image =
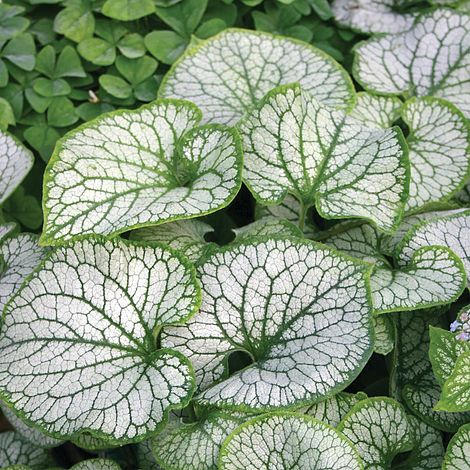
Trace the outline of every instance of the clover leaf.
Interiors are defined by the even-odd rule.
[[[123,241],[108,241],[96,238],[81,240],[61,247],[54,251],[33,274],[29,280],[7,306],[0,344],[2,355],[0,366],[0,383],[2,399],[26,420],[56,438],[68,438],[86,430],[96,437],[106,437],[110,443],[141,440],[155,432],[162,426],[169,409],[185,407],[192,395],[194,380],[190,364],[179,352],[158,348],[156,336],[162,326],[186,321],[198,308],[200,296],[193,269],[183,257],[158,246],[144,246]]]
[[[188,357],[194,365],[200,392],[195,398],[196,403],[242,410],[262,410],[288,406],[293,407],[322,400],[346,387],[358,374],[372,353],[372,328],[367,281],[369,268],[363,263],[347,258],[316,243],[294,239],[254,239],[238,245],[230,246],[211,256],[198,267],[203,290],[203,302],[199,313],[183,327],[167,328],[163,331],[162,344],[180,351]],[[244,351],[251,359],[252,364],[225,379],[226,360],[233,351]]]
[[[470,424],[467,424],[460,427],[456,434],[451,439],[447,447],[442,466],[442,470],[460,470],[469,466],[470,466],[470,458],[467,447],[470,440]]]
[[[34,158],[31,152],[14,137],[7,133],[0,131],[0,203],[3,203],[14,191],[22,181],[33,166]]]
[[[133,111],[119,111],[103,115],[69,133],[59,142],[46,170],[44,202],[45,221],[42,239],[43,243],[53,243],[82,234],[96,233],[106,235],[119,233],[134,228],[208,214],[225,206],[236,196],[241,184],[242,150],[236,131],[221,125],[196,126],[201,117],[200,111],[188,101],[161,100]]]
[[[293,194],[301,203],[300,225],[302,229],[306,210],[314,204],[320,214],[327,218],[363,217],[372,220],[381,230],[392,231],[399,221],[408,190],[407,152],[400,129],[381,130],[368,128],[339,111],[335,111],[322,105],[297,85],[286,85],[273,90],[238,124],[245,151],[245,166],[244,179],[257,200],[265,204],[274,204],[282,201],[287,193]]]
[[[357,46],[355,50],[356,54],[353,71],[356,78],[366,89],[381,94],[393,94],[409,96],[435,96],[443,98],[456,105],[468,118],[470,114],[470,95],[468,91],[468,76],[467,72],[470,61],[470,15],[445,8],[441,8],[417,17],[411,30],[401,33],[375,37]]]
[[[328,55],[306,43],[265,33],[235,29],[228,29],[191,49],[175,63],[165,77],[159,89],[159,96],[189,99],[199,106],[203,113],[205,121],[233,124],[239,120],[246,111],[250,109],[273,88],[279,85],[295,82],[299,82],[307,92],[311,93],[321,102],[327,105],[344,109],[350,107],[354,101],[353,86],[346,72]]]
[[[333,428],[311,417],[294,413],[278,412],[279,413],[262,415],[246,422],[240,426],[227,438],[222,447],[219,462],[219,470],[250,470],[267,469],[280,470],[284,469],[299,470],[320,470],[326,468],[330,470],[358,470],[363,468],[361,461],[356,451],[347,439]]]

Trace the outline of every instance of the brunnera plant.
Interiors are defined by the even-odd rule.
[[[74,470],[345,470],[358,469],[429,470],[470,468],[470,303],[469,112],[470,18],[463,5],[424,8],[390,0],[364,1],[354,7],[345,1],[280,4],[244,2],[258,29],[253,30],[233,3],[194,1],[72,1],[61,4],[52,25],[43,18],[31,25],[22,7],[0,5],[0,85],[6,113],[0,132],[0,202],[4,211],[0,227],[0,408],[10,427],[0,434],[0,467],[37,470],[67,467]],[[311,45],[307,16],[334,17],[342,35],[381,33],[355,45],[352,75],[323,49]],[[44,224],[38,234],[31,225],[32,183],[40,175]],[[96,80],[101,92],[85,93],[90,102],[74,105]],[[48,165],[38,168],[38,154]],[[285,28],[287,35],[270,34]]]

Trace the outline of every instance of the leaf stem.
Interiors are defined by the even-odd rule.
[[[308,205],[306,205],[302,200],[299,214],[299,221],[298,225],[300,229],[303,233],[304,230],[307,212],[308,210]]]

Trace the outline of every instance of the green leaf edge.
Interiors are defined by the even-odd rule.
[[[287,418],[292,417],[316,424],[320,424],[328,429],[333,430],[338,437],[347,444],[349,444],[355,455],[360,468],[364,470],[364,466],[361,458],[353,443],[345,436],[340,431],[339,427],[336,428],[317,419],[311,416],[296,412],[282,411],[274,411],[276,412],[264,413],[246,421],[229,434],[222,444],[219,454],[218,470],[225,470],[224,466],[222,466],[222,457],[228,454],[227,447],[231,439],[240,433],[245,428],[256,422],[265,420],[273,416],[285,417]]]
[[[448,470],[448,465],[453,465],[451,458],[452,458],[451,451],[456,442],[464,432],[470,433],[470,422],[461,426],[450,440],[447,446],[442,465],[442,470]]]
[[[43,179],[43,189],[42,206],[44,218],[43,231],[40,237],[39,244],[45,246],[51,245],[56,246],[66,244],[71,241],[86,237],[95,235],[99,237],[100,234],[75,235],[65,240],[63,236],[57,238],[49,231],[45,231],[47,224],[50,210],[46,206],[46,202],[49,194],[48,185],[52,180],[51,171],[53,166],[60,161],[60,153],[64,142],[79,132],[93,125],[97,125],[103,120],[113,116],[118,116],[124,114],[138,114],[147,109],[162,104],[170,104],[190,108],[196,113],[198,123],[202,118],[202,112],[195,104],[187,100],[171,98],[160,98],[135,109],[120,109],[102,114],[92,120],[88,121],[68,132],[61,138],[57,141],[52,155],[46,166]],[[236,162],[238,165],[237,177],[238,183],[234,188],[226,200],[225,204],[210,210],[189,216],[176,216],[157,222],[152,222],[136,224],[119,229],[107,235],[106,239],[112,239],[123,233],[140,228],[159,225],[178,220],[198,218],[218,211],[229,205],[237,195],[242,185],[243,155],[243,149],[241,139],[236,129],[225,125],[211,123],[213,124],[197,125],[189,130],[181,136],[182,141],[190,135],[198,130],[206,128],[217,129],[222,129],[228,132],[233,136],[236,153]]]
[[[404,189],[401,193],[399,204],[399,210],[397,211],[390,229],[385,229],[381,228],[371,219],[367,217],[351,216],[336,216],[332,217],[325,214],[318,207],[319,199],[319,193],[315,191],[314,196],[315,202],[310,207],[314,207],[322,218],[329,220],[346,220],[359,223],[362,221],[367,222],[380,232],[386,234],[393,234],[399,226],[405,213],[405,206],[408,199],[411,176],[410,164],[408,146],[402,131],[398,126],[394,126],[388,129],[393,129],[399,145],[403,153],[400,161],[401,165],[405,170],[405,185]],[[254,109],[259,109],[265,105],[272,96],[291,89],[303,89],[298,81],[290,84],[280,85],[272,89],[251,108]],[[285,191],[281,197],[270,201],[259,198],[252,187],[244,177],[243,182],[248,188],[257,203],[267,206],[274,205],[278,205],[283,202],[289,193],[301,203],[302,198],[295,194]],[[344,112],[346,118],[354,119],[364,127],[368,128],[367,125],[362,123],[349,115],[349,110],[338,109],[339,112]],[[237,123],[235,127],[238,129],[247,118],[246,113]],[[335,109],[328,106],[317,100],[320,106],[329,109]],[[315,95],[311,95],[315,99]]]
[[[261,36],[272,39],[278,39],[293,43],[302,46],[306,49],[308,49],[317,54],[336,67],[343,77],[351,96],[348,103],[348,106],[343,109],[346,112],[350,111],[356,103],[356,94],[354,85],[350,76],[341,64],[328,54],[322,50],[308,43],[301,40],[279,34],[274,34],[262,31],[243,28],[227,28],[215,35],[198,43],[193,47],[188,48],[183,55],[174,62],[162,80],[158,92],[158,97],[163,98],[167,83],[170,77],[173,77],[174,71],[182,61],[197,54],[204,47],[212,42],[218,40],[225,35],[231,33],[239,33],[243,34]]]
[[[14,135],[9,132],[4,130],[0,130],[0,134],[6,135],[8,137],[12,139],[17,147],[23,150],[29,161],[28,168],[23,177],[18,181],[16,187],[12,188],[2,204],[6,201],[21,184],[29,173],[33,167],[35,160],[34,155],[31,150]]]
[[[366,398],[356,403],[343,418],[337,427],[338,431],[342,432],[344,428],[344,424],[346,420],[367,405],[372,402],[380,401],[384,401],[395,407],[400,409],[404,416],[407,422],[407,426],[411,426],[407,418],[407,413],[403,405],[396,400],[388,396],[375,396]],[[391,462],[395,456],[401,453],[409,451],[414,448],[415,443],[412,437],[413,436],[409,436],[409,444],[400,452],[393,453],[390,457]]]
[[[413,105],[418,101],[424,102],[429,105],[436,103],[441,106],[446,108],[460,119],[467,131],[467,153],[470,153],[470,120],[465,117],[463,113],[459,108],[449,101],[443,98],[436,96],[423,96],[421,97],[413,96],[402,104],[400,115],[402,120],[405,122],[410,129],[409,137],[413,136],[413,130],[404,116],[409,107]],[[455,189],[446,195],[436,200],[430,201],[407,212],[406,215],[412,215],[430,210],[437,204],[448,202],[464,187],[470,178],[470,159],[468,159],[467,168],[465,175]],[[389,95],[393,97],[397,95]]]
[[[461,16],[469,16],[466,13],[450,8],[450,5],[444,5],[444,4],[426,9],[426,11],[416,16],[410,29],[401,33],[396,33],[374,34],[368,39],[357,42],[351,49],[351,51],[354,55],[351,69],[352,75],[357,83],[359,83],[366,92],[380,96],[401,96],[406,97],[411,90],[409,89],[400,93],[390,93],[382,92],[370,87],[359,79],[360,61],[360,56],[357,51],[360,47],[374,42],[386,36],[397,36],[405,34],[408,32],[413,30],[421,19],[431,15],[437,10],[446,10],[450,11],[454,14]],[[432,94],[427,96],[433,96]]]
[[[467,282],[467,275],[462,260],[449,248],[445,246],[435,245],[419,247],[417,250],[413,252],[412,259],[408,265],[402,268],[399,268],[394,271],[404,272],[405,273],[417,267],[415,260],[421,253],[438,251],[447,252],[449,257],[459,269],[461,276],[461,281],[458,293],[455,294],[450,300],[425,303],[427,302],[421,302],[409,307],[396,307],[385,309],[374,309],[374,314],[378,315],[395,312],[402,312],[411,311],[445,305],[449,304],[457,300],[465,289]]]
[[[375,336],[375,330],[373,322],[373,310],[372,297],[370,287],[370,278],[373,265],[364,261],[354,258],[327,245],[313,240],[292,237],[270,236],[253,236],[221,247],[217,247],[205,253],[195,264],[196,268],[207,262],[212,256],[234,250],[241,246],[250,246],[271,241],[289,241],[295,244],[309,245],[314,248],[326,250],[337,256],[359,265],[362,265],[363,271],[363,275],[366,291],[366,297],[370,312],[369,327],[370,346],[361,363],[356,374],[351,376],[350,380],[344,382],[339,389],[336,385],[330,392],[315,399],[308,399],[296,402],[292,404],[282,408],[288,411],[315,404],[332,397],[338,393],[344,391],[357,377],[360,374],[374,352]],[[280,410],[280,406],[274,407],[265,407],[251,408],[244,405],[228,405],[224,403],[216,406],[222,410],[228,412],[256,413],[261,414],[276,412]],[[228,371],[228,364],[229,354],[226,354],[222,363],[224,367],[223,374],[220,379],[212,382],[211,386],[218,384],[229,378]],[[198,401],[197,395],[193,397],[192,401],[203,408],[207,408],[213,405]],[[242,350],[238,349],[230,352],[240,351],[246,352]],[[241,370],[243,370],[251,366],[250,364]]]
[[[48,431],[40,425],[28,419],[22,411],[17,411],[4,390],[0,389],[0,400],[20,419],[31,428],[36,429],[47,435],[57,439],[68,440],[76,438],[83,433],[87,433],[96,438],[104,440],[112,446],[120,446],[126,444],[137,443],[149,439],[163,430],[167,423],[169,414],[173,410],[179,410],[185,408],[191,401],[196,389],[196,383],[194,369],[188,358],[178,351],[168,348],[161,348],[156,351],[159,353],[168,353],[172,354],[180,359],[184,365],[188,367],[190,373],[189,377],[192,390],[178,406],[170,406],[164,410],[162,420],[153,431],[146,433],[135,438],[124,438],[116,439],[109,435],[100,431],[85,428],[68,435]],[[184,267],[188,269],[196,291],[196,295],[193,312],[177,322],[172,323],[171,325],[183,324],[195,315],[199,310],[202,300],[202,291],[199,283],[194,265],[180,252],[161,243],[151,242],[146,243],[126,240],[121,238],[110,239],[99,235],[77,237],[62,246],[66,248],[71,246],[77,242],[88,240],[93,240],[97,242],[109,242],[116,245],[117,241],[121,242],[125,245],[155,248],[159,248],[170,253],[179,260]],[[29,282],[34,275],[42,269],[45,264],[54,253],[52,250],[27,277],[21,286],[9,300],[6,304],[1,314],[2,324],[6,313],[7,309],[12,302]]]

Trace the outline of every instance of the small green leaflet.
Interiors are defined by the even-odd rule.
[[[435,377],[440,384],[443,384],[449,377],[451,375],[457,360],[463,353],[470,351],[470,343],[457,339],[455,334],[445,329],[430,326],[430,342],[429,355]]]
[[[403,106],[402,117],[410,130],[410,134],[407,138],[409,149],[409,156],[411,167],[410,196],[406,204],[406,211],[415,210],[431,203],[447,200],[461,188],[470,175],[470,161],[468,155],[470,144],[470,126],[464,115],[454,106],[442,99],[427,97],[425,98],[408,100]]]
[[[72,466],[69,470],[121,470],[121,467],[115,462],[113,460],[101,458],[97,458],[95,459],[91,459],[82,461]]]
[[[71,438],[70,441],[75,445],[90,452],[95,452],[105,450],[115,447],[117,445],[109,443],[106,439],[95,437],[85,431]]]
[[[297,84],[278,87],[272,91],[239,123],[245,154],[244,180],[258,201],[264,204],[275,204],[281,202],[289,192],[300,201],[303,211],[314,205],[322,216],[329,218],[361,217],[371,220],[383,231],[392,231],[398,224],[407,195],[409,182],[407,149],[401,131],[397,128],[384,130],[367,128],[361,123],[339,111],[333,110],[322,105]],[[305,215],[301,213],[300,224],[301,229]]]
[[[375,37],[358,45],[355,50],[356,54],[353,70],[355,77],[365,89],[381,94],[399,94],[407,96],[436,96],[446,99],[456,105],[466,116],[470,118],[470,100],[468,70],[470,63],[470,15],[444,8],[440,8],[417,18],[412,28],[406,32]]]
[[[455,254],[461,258],[467,274],[467,280],[470,284],[470,209],[462,210],[446,211],[446,214],[438,218],[433,218],[423,221],[408,231],[406,235],[397,249],[399,260],[406,262],[410,260],[418,249],[425,246],[437,245],[449,247]]]
[[[247,419],[236,415],[215,411],[196,423],[184,424],[180,421],[174,425],[170,425],[154,439],[153,451],[157,461],[164,468],[168,470],[217,470],[217,465],[220,448],[223,442],[231,432]]]
[[[20,287],[25,280],[41,262],[47,254],[49,250],[38,245],[38,235],[27,233],[22,233],[14,237],[6,239],[0,246],[0,258],[3,262],[3,268],[0,272],[0,312],[2,312],[6,304],[11,297]]]
[[[412,25],[415,17],[415,14],[400,13],[396,11],[395,7],[397,2],[394,0],[362,0],[358,1],[344,0],[334,0],[332,8],[336,21],[342,26],[365,33],[398,33],[409,30]]]
[[[32,168],[34,160],[32,153],[10,134],[0,131],[0,204],[4,202],[15,190]]]
[[[393,322],[389,316],[385,315],[381,315],[379,316],[375,315],[373,319],[374,321],[375,340],[374,345],[374,352],[378,354],[385,355],[389,354],[393,350],[394,346],[394,327]]]
[[[81,234],[95,233],[109,235],[144,226],[193,217],[213,212],[227,205],[236,195],[241,185],[242,151],[238,135],[233,129],[219,125],[196,126],[201,117],[200,111],[191,103],[177,100],[161,100],[132,111],[124,110],[108,113],[79,127],[66,135],[58,144],[45,172],[44,195],[45,224],[41,241],[46,244],[54,244]]]
[[[346,438],[333,428],[311,417],[294,413],[278,413],[259,416],[248,421],[236,429],[225,441],[222,448],[219,463],[220,470],[347,470],[362,470],[363,466],[357,452]]]
[[[444,457],[444,461],[442,466],[442,470],[462,470],[470,467],[470,454],[469,450],[470,436],[470,423],[462,426],[452,438],[449,443]]]
[[[452,413],[437,411],[434,408],[439,399],[440,387],[434,376],[429,358],[429,325],[440,325],[442,320],[439,319],[440,309],[398,313],[393,315],[396,327],[396,340],[393,355],[393,365],[390,379],[392,395],[396,398],[404,401],[411,412],[430,425],[441,430],[449,432],[455,432],[459,426],[470,420],[470,413]]]
[[[438,246],[430,246],[422,247],[414,252],[410,260],[401,261],[394,270],[382,253],[382,243],[383,237],[371,226],[364,224],[358,226],[345,223],[336,227],[329,233],[324,234],[326,243],[353,256],[376,265],[370,280],[372,298],[375,313],[382,313],[425,308],[451,302],[457,299],[465,287],[465,272],[463,264],[457,256],[446,247]]]
[[[416,418],[415,416],[407,415],[409,426],[409,430],[411,434],[414,446],[409,455],[405,460],[401,459],[399,463],[393,465],[393,470],[441,470],[441,465],[444,454],[444,450],[441,432]]]
[[[303,233],[297,226],[287,220],[268,216],[260,219],[248,225],[232,230],[235,234],[235,242],[240,242],[248,239],[251,237],[276,236],[289,238],[290,237],[298,237],[303,238]]]
[[[49,463],[49,457],[46,450],[35,446],[23,438],[19,433],[12,431],[8,431],[0,433],[0,468],[4,468],[15,465],[21,465],[28,466],[33,470],[41,470],[47,467]]]
[[[190,399],[195,383],[190,363],[178,352],[158,348],[155,336],[163,325],[180,324],[193,315],[199,306],[200,294],[192,267],[186,259],[158,245],[144,246],[120,240],[108,241],[98,238],[81,240],[58,248],[43,263],[7,306],[1,338],[0,383],[2,398],[24,418],[56,438],[66,438],[84,431],[117,443],[141,440],[157,431],[165,420],[169,409],[184,407]]]
[[[372,353],[372,325],[367,282],[369,267],[361,262],[341,255],[313,242],[291,239],[253,239],[247,244],[230,246],[211,256],[198,269],[203,290],[203,302],[199,313],[183,327],[165,328],[161,344],[182,351],[194,365],[200,393],[195,399],[197,403],[242,410],[264,410],[287,406],[300,406],[324,399],[347,386],[360,372]],[[219,383],[212,384],[226,377],[226,360],[233,351],[243,351],[252,358],[252,364]]]
[[[357,394],[353,394],[345,392],[341,392],[325,400],[296,411],[306,414],[334,427],[337,427],[340,422],[343,418],[357,402],[358,402],[368,397],[364,392],[358,392]]]
[[[172,222],[160,226],[146,227],[131,232],[130,239],[145,242],[157,242],[166,244],[181,252],[195,263],[200,257],[204,255],[205,251],[214,247],[214,243],[208,243],[205,239],[206,235],[213,232],[213,228],[209,225],[196,219],[183,220]]]
[[[395,97],[376,96],[365,92],[359,92],[357,95],[357,101],[354,107],[348,115],[361,122],[368,127],[373,128],[387,128],[392,127],[393,123],[399,119],[401,110],[403,104],[399,98]]]
[[[351,441],[361,457],[365,470],[374,470],[390,468],[393,459],[397,454],[409,451],[414,447],[410,428],[405,411],[399,403],[389,397],[375,397],[366,399],[355,404],[339,425],[338,429]]]
[[[451,412],[466,412],[470,411],[470,350],[460,355],[457,359],[452,372],[443,385],[440,399],[436,406],[436,410],[441,410]]]
[[[26,424],[10,409],[1,403],[1,411],[5,417],[19,435],[27,441],[34,445],[34,446],[46,448],[54,447],[62,444],[63,441],[48,436],[37,429],[31,427]]]
[[[346,71],[329,56],[322,51],[304,42],[257,31],[237,29],[228,29],[192,48],[176,62],[164,78],[159,90],[159,96],[189,99],[202,109],[205,122],[217,122],[227,124],[234,124],[268,92],[276,86],[296,82],[300,83],[306,91],[311,93],[321,102],[332,107],[349,108],[354,102],[354,87]]]

